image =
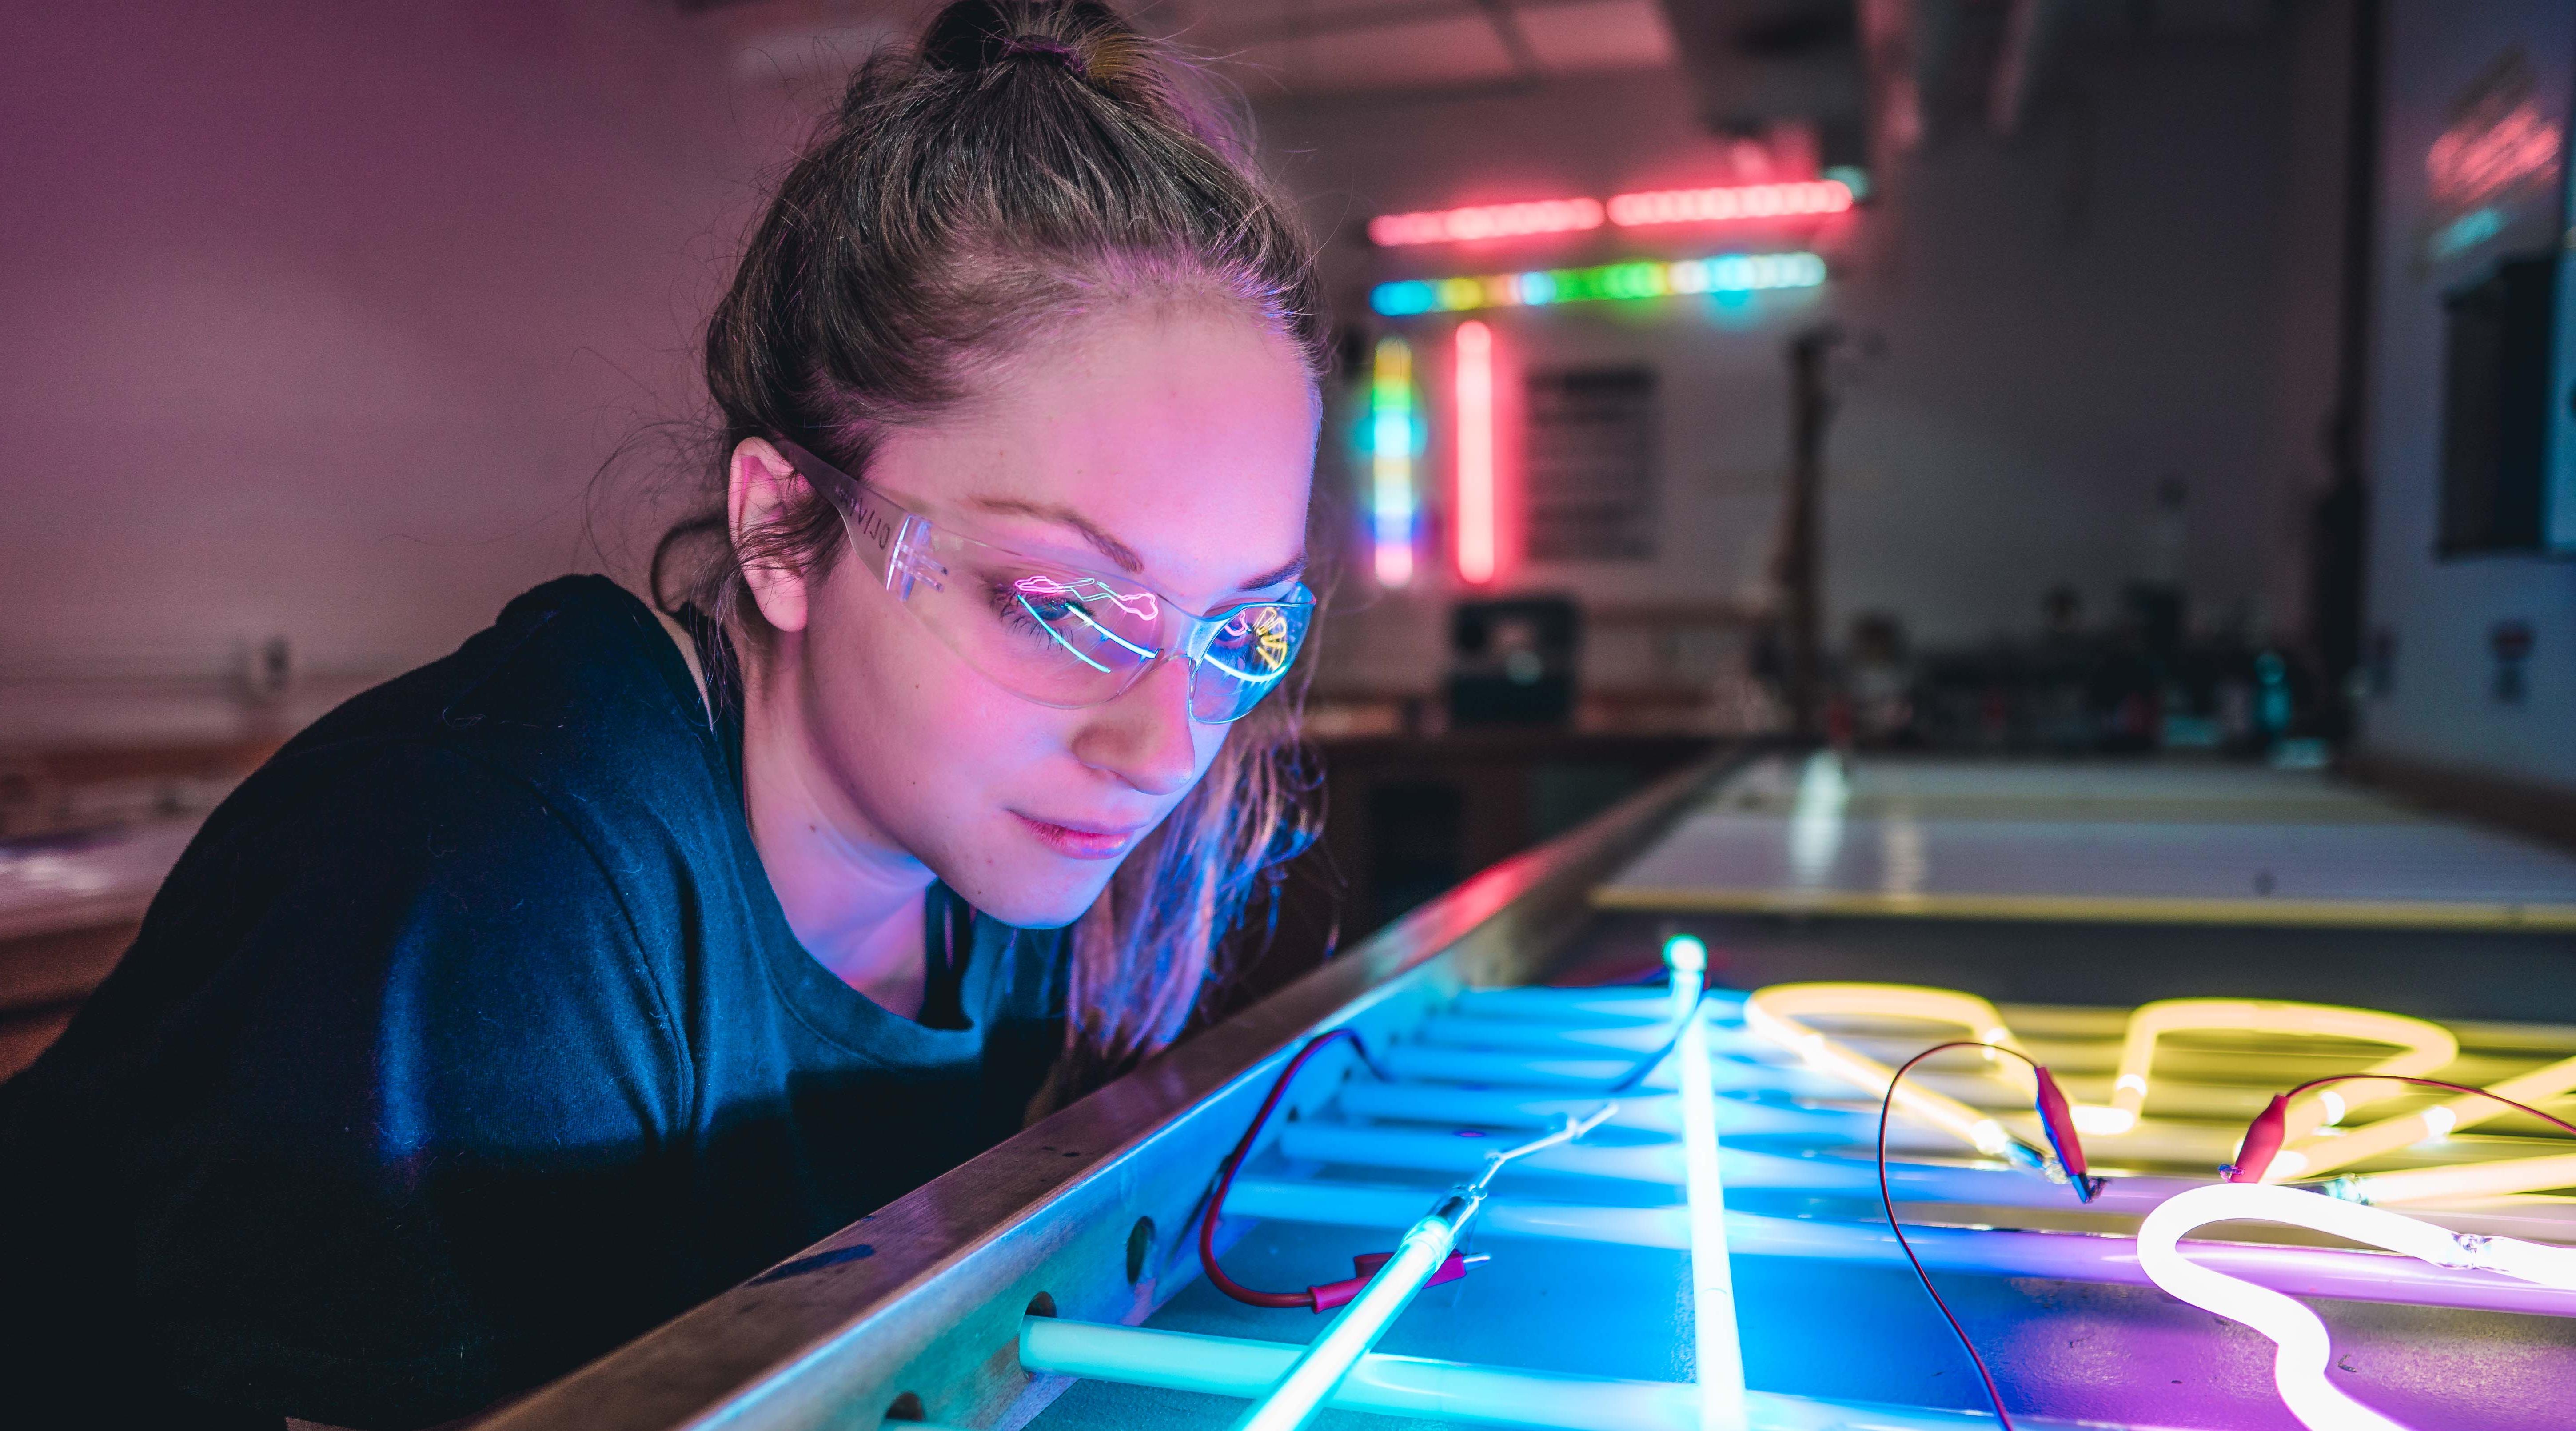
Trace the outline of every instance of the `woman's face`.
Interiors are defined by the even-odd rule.
[[[974,397],[935,424],[889,433],[874,454],[865,478],[900,504],[975,537],[1092,570],[1124,573],[1196,612],[1208,612],[1255,589],[1275,595],[1301,565],[1319,406],[1290,344],[1244,317],[1211,308],[1168,306],[1095,317],[1031,348],[984,379]],[[1227,730],[1190,719],[1187,664],[1164,662],[1111,702],[1074,711],[1044,707],[1008,692],[965,663],[844,550],[821,581],[797,584],[803,629],[784,633],[767,677],[795,709],[780,711],[798,743],[813,805],[842,827],[833,837],[889,845],[918,859],[976,907],[1016,926],[1061,926],[1089,907],[1122,858],[1184,798],[1218,753]],[[774,576],[755,589],[774,626],[797,613],[772,611]],[[738,490],[744,460],[775,460],[761,443],[736,454]],[[792,662],[793,685],[773,681]]]

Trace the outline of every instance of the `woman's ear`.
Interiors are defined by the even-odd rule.
[[[735,552],[758,548],[759,538],[779,521],[790,503],[808,496],[807,482],[775,447],[760,438],[748,438],[739,443],[731,455],[728,488],[728,529]],[[801,631],[807,622],[809,585],[805,573],[791,563],[754,554],[743,559],[741,569],[763,618],[775,631]]]

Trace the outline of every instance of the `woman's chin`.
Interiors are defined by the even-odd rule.
[[[1033,929],[1055,929],[1075,922],[1094,904],[1116,866],[1097,862],[1055,859],[1018,867],[998,861],[970,886],[952,882],[952,887],[979,911],[1012,926]]]

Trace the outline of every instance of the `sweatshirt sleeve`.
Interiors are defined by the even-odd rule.
[[[667,989],[669,952],[646,949],[630,904],[658,883],[605,863],[562,812],[512,775],[432,743],[380,749],[270,819],[239,825],[183,863],[129,960],[196,963],[201,971],[162,984],[189,992],[152,1020],[161,1031],[130,1079],[112,1179],[131,1201],[136,1305],[179,1387],[219,1405],[381,1431],[462,1416],[607,1349],[673,1313],[694,1279],[671,1228],[684,1174],[689,1066]]]

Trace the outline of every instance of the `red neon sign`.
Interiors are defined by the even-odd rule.
[[[1472,320],[1461,323],[1455,333],[1455,396],[1457,416],[1457,563],[1461,578],[1472,585],[1492,581],[1497,567],[1496,501],[1492,335],[1487,323]]]
[[[1368,224],[1369,239],[1378,246],[1389,247],[1589,230],[1601,226],[1605,210],[1599,201],[1587,198],[1536,201],[1379,216]]]
[[[1592,230],[1607,222],[1624,227],[1685,223],[1709,223],[1841,213],[1854,206],[1853,190],[1838,180],[1812,181],[1620,194],[1605,204],[1592,198],[1557,199],[1386,215],[1371,220],[1367,231],[1372,242],[1383,247],[1459,242]]]
[[[1625,227],[1829,214],[1847,211],[1855,201],[1850,188],[1838,180],[1815,181],[1700,189],[1640,192],[1619,195],[1610,200],[1606,210],[1612,223]]]

